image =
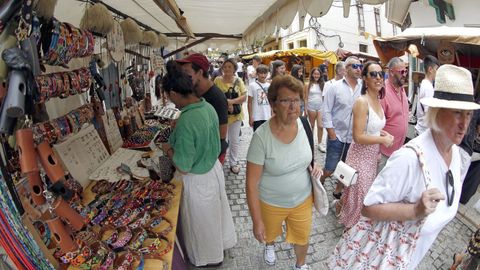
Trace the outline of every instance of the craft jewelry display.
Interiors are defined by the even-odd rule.
[[[180,116],[180,112],[179,110],[175,108],[166,107],[160,106],[155,113],[155,116],[162,118],[168,119],[172,119],[172,120],[176,119]]]
[[[66,252],[57,249],[54,255],[61,263],[68,264],[84,269],[107,269],[112,266],[116,269],[130,269],[134,262],[143,263],[145,259],[152,259],[163,260],[162,256],[171,251],[173,245],[166,237],[173,229],[173,224],[165,215],[170,207],[174,196],[175,185],[156,181],[138,182],[123,180],[113,183],[101,179],[90,190],[96,194],[95,199],[85,206],[78,206],[78,211],[89,224],[86,229],[79,232],[75,237],[78,248],[72,251]]]
[[[144,147],[149,145],[155,137],[155,135],[159,132],[160,128],[157,126],[145,126],[135,131],[129,138],[125,140],[122,147],[127,148],[131,148]]]
[[[169,126],[164,126],[158,133],[158,134],[155,140],[155,143],[164,143],[168,142],[170,136],[172,132],[172,128]]]
[[[36,98],[36,103],[41,103],[45,102],[54,97],[65,98],[69,96],[78,94],[86,92],[89,90],[93,80],[92,76],[88,68],[82,68],[67,72],[52,73],[35,77],[35,81],[37,85],[38,89],[38,95]]]
[[[49,142],[50,144],[54,144],[61,141],[68,136],[73,133],[77,133],[85,123],[91,123],[94,115],[92,104],[86,104],[68,113],[64,116],[45,122],[34,124],[32,127],[33,131],[34,141],[38,144],[45,140]]]
[[[57,19],[53,18],[50,22],[46,23],[41,26],[41,45],[43,53],[43,62],[49,65],[61,65],[66,66],[72,58],[85,57],[92,55],[94,50],[95,41],[92,33],[86,30],[79,29],[68,23],[58,21]]]

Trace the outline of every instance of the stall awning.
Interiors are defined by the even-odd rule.
[[[332,64],[336,64],[338,60],[335,52],[331,51],[324,51],[307,48],[301,47],[303,48],[299,48],[288,50],[274,50],[266,52],[248,55],[243,57],[245,59],[252,59],[254,55],[256,55],[263,59],[270,58],[279,58],[291,56],[297,56],[301,57],[305,56],[309,56],[317,60],[323,61],[327,61]]]
[[[455,27],[441,26],[442,27],[420,28],[410,28],[396,36],[385,38],[377,38],[372,41],[383,64],[393,57],[404,55],[404,53],[408,51],[410,45],[414,44],[418,50],[420,59],[429,54],[436,55],[438,47],[441,42],[450,42],[454,47],[457,55],[461,56],[480,57],[480,29],[478,28]]]

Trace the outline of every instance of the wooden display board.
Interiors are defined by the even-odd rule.
[[[122,146],[123,142],[123,140],[121,136],[115,116],[112,110],[107,110],[105,114],[102,117],[102,118],[104,125],[106,135],[109,147],[111,153],[113,153]]]
[[[89,176],[102,164],[110,158],[110,156],[93,125],[90,125],[63,142],[52,146],[62,161],[65,167],[76,180],[85,188],[89,183]]]
[[[133,175],[140,178],[148,178],[149,176],[148,170],[144,168],[137,167],[136,162],[141,159],[141,157],[145,152],[123,148],[119,148],[111,157],[93,171],[89,176],[89,180],[106,180],[110,182],[114,182],[118,181],[123,178],[125,179],[129,175],[122,174],[116,171],[116,170],[122,163],[130,167]]]

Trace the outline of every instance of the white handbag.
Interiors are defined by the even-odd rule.
[[[327,215],[329,207],[329,203],[326,191],[321,182],[320,183],[320,178],[316,178],[310,177],[312,186],[314,201],[314,206],[317,211],[323,216]],[[313,148],[313,134],[309,123],[306,117],[301,117],[301,121],[304,127],[310,146],[312,154],[312,160],[310,165],[313,170],[314,165],[313,156],[314,153]]]
[[[346,143],[344,143],[340,159],[333,173],[333,176],[345,186],[348,187],[356,183],[358,176],[358,171],[353,168],[342,161],[343,156],[345,152]],[[350,130],[352,114],[350,116],[349,126],[348,130]],[[367,126],[368,124],[368,115],[367,117]]]
[[[317,211],[323,216],[327,215],[329,208],[329,203],[326,191],[322,184],[321,185],[320,178],[313,179],[315,178],[311,177],[314,199],[314,206]]]
[[[358,171],[348,165],[342,161],[340,160],[337,165],[334,172],[333,171],[333,176],[340,181],[343,185],[347,187],[356,183],[358,176]]]

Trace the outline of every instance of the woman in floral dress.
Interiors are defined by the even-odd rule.
[[[346,187],[341,199],[342,205],[339,222],[345,225],[346,228],[350,228],[358,221],[363,205],[363,201],[367,192],[376,176],[377,166],[377,161],[379,153],[379,144],[383,144],[388,147],[393,143],[393,136],[382,130],[385,124],[385,117],[379,99],[384,97],[384,91],[383,71],[379,64],[374,62],[368,62],[362,70],[362,76],[364,81],[361,92],[362,96],[358,98],[353,107],[353,142],[349,149],[345,162],[360,173],[356,184]]]

